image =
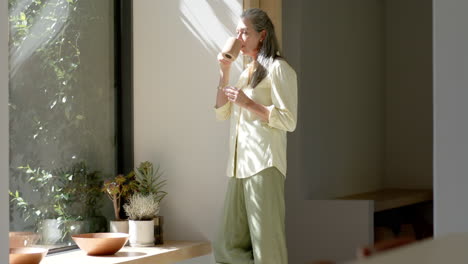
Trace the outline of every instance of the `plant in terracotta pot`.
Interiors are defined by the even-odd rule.
[[[161,180],[162,173],[160,170],[159,165],[155,170],[151,162],[146,161],[141,163],[140,163],[139,167],[134,170],[135,175],[135,179],[137,183],[137,189],[139,193],[146,194],[154,194],[159,204],[168,193],[162,190],[166,184],[166,180]],[[163,216],[156,215],[154,219],[154,228],[155,244],[163,244]]]
[[[130,196],[127,203],[123,206],[125,211],[129,218],[129,232],[130,236],[129,240],[130,246],[154,246],[154,217],[158,214],[159,210],[159,203],[156,195],[152,193],[146,194],[139,193],[137,192]]]
[[[121,205],[122,199],[126,199],[133,193],[136,188],[136,182],[134,179],[134,173],[132,172],[126,175],[120,174],[114,178],[106,180],[101,190],[102,190],[113,203],[114,215],[115,221],[111,221],[109,226],[110,232],[128,233],[128,221],[121,218],[120,215]]]

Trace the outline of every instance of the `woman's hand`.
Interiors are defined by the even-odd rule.
[[[223,89],[223,90],[228,100],[242,107],[247,108],[247,106],[253,101],[248,97],[247,97],[243,91],[232,86],[228,86]]]
[[[220,53],[219,52],[217,58],[218,60],[221,72],[223,74],[229,73],[231,66],[232,62],[224,58],[224,56]]]

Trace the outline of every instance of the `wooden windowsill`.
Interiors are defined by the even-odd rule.
[[[148,264],[153,263],[164,264],[173,263],[201,256],[206,255],[211,253],[211,246],[210,242],[176,241],[166,241],[164,244],[152,247],[124,247],[114,255],[102,256],[89,256],[83,251],[79,249],[55,254],[45,257],[41,264],[96,264],[115,264],[119,263],[124,264]]]
[[[374,200],[374,212],[377,212],[386,210],[405,206],[427,201],[433,200],[433,194],[432,190],[418,189],[382,189],[376,191],[356,194],[338,198],[338,199],[349,200]]]

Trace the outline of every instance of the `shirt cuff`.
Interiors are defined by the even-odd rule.
[[[276,108],[274,105],[266,107],[270,110],[268,125],[271,127],[286,131],[291,132],[295,130],[296,122],[295,118],[293,118],[292,114],[286,109],[282,109]]]
[[[274,125],[273,125],[276,121],[278,119],[277,115],[278,115],[277,111],[274,105],[266,106],[266,107],[269,111],[268,121],[267,123],[270,127],[274,127]]]

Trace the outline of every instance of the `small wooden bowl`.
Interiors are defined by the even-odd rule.
[[[78,246],[78,247],[84,251],[89,255],[110,255],[114,254],[120,250],[125,244],[129,238],[129,234],[123,233],[89,233],[85,234],[73,235],[72,238]]]
[[[18,248],[10,248],[9,257],[9,263],[12,264],[39,264],[43,258],[44,258],[48,251],[49,250],[45,248],[25,247],[22,247]]]

